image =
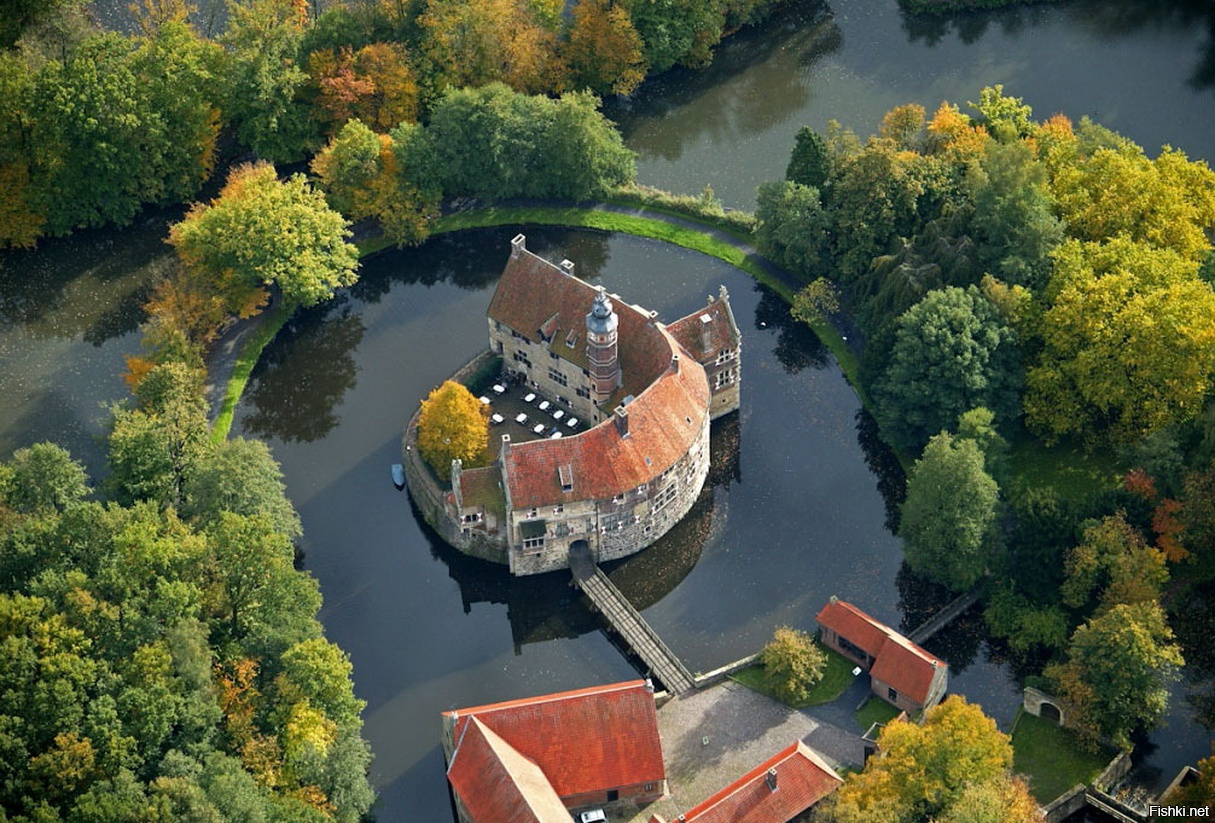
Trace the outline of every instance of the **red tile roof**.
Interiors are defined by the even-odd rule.
[[[647,389],[625,407],[628,415],[628,436],[622,436],[611,419],[574,437],[531,441],[504,448],[505,475],[510,490],[510,504],[515,510],[581,500],[608,500],[651,480],[683,457],[701,434],[709,411],[709,386],[702,367],[685,359],[663,374]],[[564,491],[560,476],[561,468],[570,467],[573,484]]]
[[[502,323],[536,343],[548,337],[550,348],[560,356],[583,367],[587,366],[585,347],[585,320],[597,292],[594,287],[525,249],[521,249],[517,256],[509,257],[487,312],[490,318]],[[650,313],[626,303],[617,297],[612,300],[618,319],[618,355],[626,394],[638,395],[668,367],[672,351],[668,338],[660,333]],[[567,344],[571,331],[578,333],[571,346]]]
[[[833,597],[820,611],[816,617],[819,624],[829,629],[876,658],[890,634],[895,633],[891,629],[849,603]]]
[[[895,634],[887,640],[870,671],[870,676],[887,684],[901,694],[906,695],[922,705],[927,701],[936,669],[947,665],[901,635]]]
[[[522,755],[491,730],[475,719],[465,725],[462,736],[458,738],[448,769],[448,779],[474,823],[569,823],[570,814],[539,767]]]
[[[899,692],[922,704],[927,700],[933,679],[938,668],[947,668],[947,664],[929,653],[902,635],[849,603],[833,598],[817,615],[818,622],[867,652],[876,658],[870,670],[871,676],[889,685]]]
[[[684,349],[696,359],[701,362],[723,350],[731,350],[737,347],[738,341],[737,329],[732,321],[727,303],[723,300],[715,300],[703,308],[670,324],[666,327]],[[705,347],[705,332],[706,328],[708,332],[708,348]]]
[[[741,778],[684,814],[685,823],[786,823],[834,791],[843,780],[812,750],[799,741],[758,766]],[[770,768],[776,771],[776,791],[769,788],[767,775]]]
[[[444,714],[455,722],[454,739],[458,741],[474,717],[542,770],[559,798],[640,784],[663,782],[665,774],[653,695],[643,680],[638,680],[458,710]]]

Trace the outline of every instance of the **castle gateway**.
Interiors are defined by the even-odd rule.
[[[471,470],[453,463],[452,486],[439,513],[418,502],[433,527],[457,548],[508,564],[513,574],[526,575],[567,568],[570,549],[587,551],[596,562],[621,558],[653,544],[688,512],[701,490],[709,467],[709,421],[739,409],[740,337],[724,286],[702,309],[665,326],[655,314],[576,278],[569,260],[556,266],[527,250],[524,234],[512,240],[510,256],[488,310],[490,352],[502,358],[505,384],[527,394],[559,422],[550,433],[523,442],[490,430],[502,443],[495,463]],[[580,423],[577,430],[558,425],[572,417]]]

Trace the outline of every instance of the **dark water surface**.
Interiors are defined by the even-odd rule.
[[[608,114],[619,122],[630,146],[640,153],[639,176],[643,183],[694,194],[708,184],[728,206],[752,210],[757,184],[782,177],[796,131],[805,124],[824,131],[832,119],[864,137],[876,131],[885,112],[896,105],[919,103],[931,114],[946,99],[966,110],[984,86],[1004,84],[1006,94],[1024,98],[1038,120],[1062,111],[1077,123],[1084,114],[1140,143],[1153,157],[1165,143],[1184,150],[1193,158],[1215,160],[1215,5],[1205,0],[1077,0],[934,18],[908,17],[893,0],[839,0],[835,2],[794,2],[770,25],[741,32],[720,47],[713,65],[702,71],[676,70],[646,84],[632,100],[608,106]]]
[[[273,345],[237,421],[237,430],[270,439],[304,522],[306,563],[323,584],[325,630],[353,657],[358,693],[370,702],[366,714],[385,820],[440,820],[448,803],[437,740],[440,710],[635,676],[571,589],[565,573],[513,580],[502,568],[464,557],[440,544],[389,481],[388,466],[399,459],[401,426],[428,391],[486,344],[485,311],[515,230],[501,228],[433,240],[420,250],[379,254],[367,261],[363,280],[343,304],[301,318]],[[839,594],[897,625],[899,544],[884,527],[885,505],[858,438],[858,401],[815,337],[788,323],[778,301],[737,270],[695,253],[627,236],[532,229],[528,246],[549,258],[574,260],[581,275],[672,320],[693,310],[725,283],[743,333],[743,404],[740,414],[715,425],[712,483],[689,518],[655,547],[610,569],[612,576],[693,670],[707,670],[755,651],[781,623],[811,629],[815,612],[831,594]],[[989,692],[993,711],[1009,719],[1017,695],[1000,676]]]
[[[634,671],[558,574],[523,581],[443,547],[423,527],[388,478],[403,424],[425,393],[485,344],[484,311],[512,232],[505,229],[434,240],[418,251],[370,258],[359,287],[334,306],[297,317],[270,350],[242,404],[236,430],[271,440],[307,529],[306,564],[322,583],[326,631],[350,653],[373,747],[382,821],[445,821],[451,816],[437,743],[440,709],[633,677]],[[781,176],[796,129],[834,119],[867,135],[891,106],[916,101],[932,111],[943,97],[964,106],[985,85],[1000,83],[1044,116],[1089,114],[1154,151],[1167,142],[1199,158],[1215,159],[1215,6],[1200,0],[1082,0],[930,21],[910,20],[889,0],[794,2],[780,20],[730,40],[705,72],[677,71],[647,85],[632,101],[607,107],[639,154],[640,181],[694,194],[708,183],[729,206],[752,209],[756,184]],[[889,508],[876,489],[891,480],[869,470],[887,463],[851,390],[812,336],[788,326],[784,308],[741,274],[715,261],[653,243],[592,233],[528,231],[532,248],[576,261],[580,273],[673,320],[726,283],[744,334],[744,405],[740,415],[715,429],[713,484],[691,516],[661,544],[609,571],[692,669],[707,669],[755,650],[780,622],[809,628],[819,604],[836,592],[895,625],[913,622],[932,596],[898,574],[900,549],[884,526]],[[123,355],[135,351],[138,307],[151,281],[169,265],[164,217],[148,217],[132,230],[87,232],[0,259],[0,454],[42,439],[58,440],[99,470],[103,405],[123,396]],[[1210,733],[1196,722],[1201,706],[1211,715],[1213,663],[1196,652],[1209,636],[1200,627],[1189,633],[1187,682],[1176,689],[1168,724],[1144,748],[1139,778],[1156,785],[1209,752]],[[1015,680],[970,620],[929,645],[956,665],[952,685],[1007,724],[1018,698]],[[103,15],[118,16],[124,3],[97,0]]]

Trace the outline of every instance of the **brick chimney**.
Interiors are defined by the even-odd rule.
[[[618,406],[615,410],[613,418],[616,430],[622,438],[629,436],[628,410],[623,406]]]
[[[526,250],[526,238],[524,234],[520,233],[513,238],[511,242],[511,259],[518,259],[521,252]]]

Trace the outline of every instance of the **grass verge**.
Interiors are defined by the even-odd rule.
[[[1063,501],[1076,501],[1103,490],[1116,488],[1118,484],[1118,460],[1111,450],[1105,449],[1088,451],[1076,444],[1047,445],[1023,430],[1013,440],[1009,454],[1011,472],[1028,488],[1050,488]]]
[[[861,707],[854,714],[854,718],[863,733],[867,732],[874,723],[886,724],[898,717],[901,711],[897,708],[874,696],[870,696]]]
[[[228,436],[233,420],[236,406],[247,384],[252,372],[263,350],[287,322],[292,313],[286,309],[284,301],[280,301],[267,315],[246,341],[236,361],[232,375],[226,387],[221,407],[212,429],[212,440],[221,443]]]
[[[1011,737],[1014,754],[1014,770],[1028,779],[1031,791],[1037,801],[1042,804],[1049,802],[1077,784],[1088,784],[1103,770],[1115,753],[1107,748],[1094,753],[1083,748],[1072,733],[1047,720],[1020,711],[1015,719]]]
[[[703,224],[704,230],[669,223],[664,220],[579,207],[491,207],[442,216],[436,223],[433,233],[507,225],[556,225],[614,231],[660,240],[712,256],[746,272],[759,282],[772,289],[788,302],[792,301],[793,289],[787,284],[774,278],[756,261],[739,248],[711,234],[715,230],[726,231],[740,242],[751,244],[754,238],[688,214],[647,205],[648,210]],[[826,321],[812,324],[813,330],[832,353],[852,386],[861,391],[858,377],[859,359],[833,325]],[[613,198],[612,202],[634,205],[625,198]],[[385,246],[368,244],[368,249],[377,250]]]
[[[800,709],[833,702],[851,686],[853,663],[832,650],[816,644],[826,654],[827,660],[822,679],[812,687],[806,700],[788,704],[795,708]],[[744,669],[733,675],[733,679],[753,690],[777,700],[781,700],[769,686],[765,669],[762,664],[757,663]]]

